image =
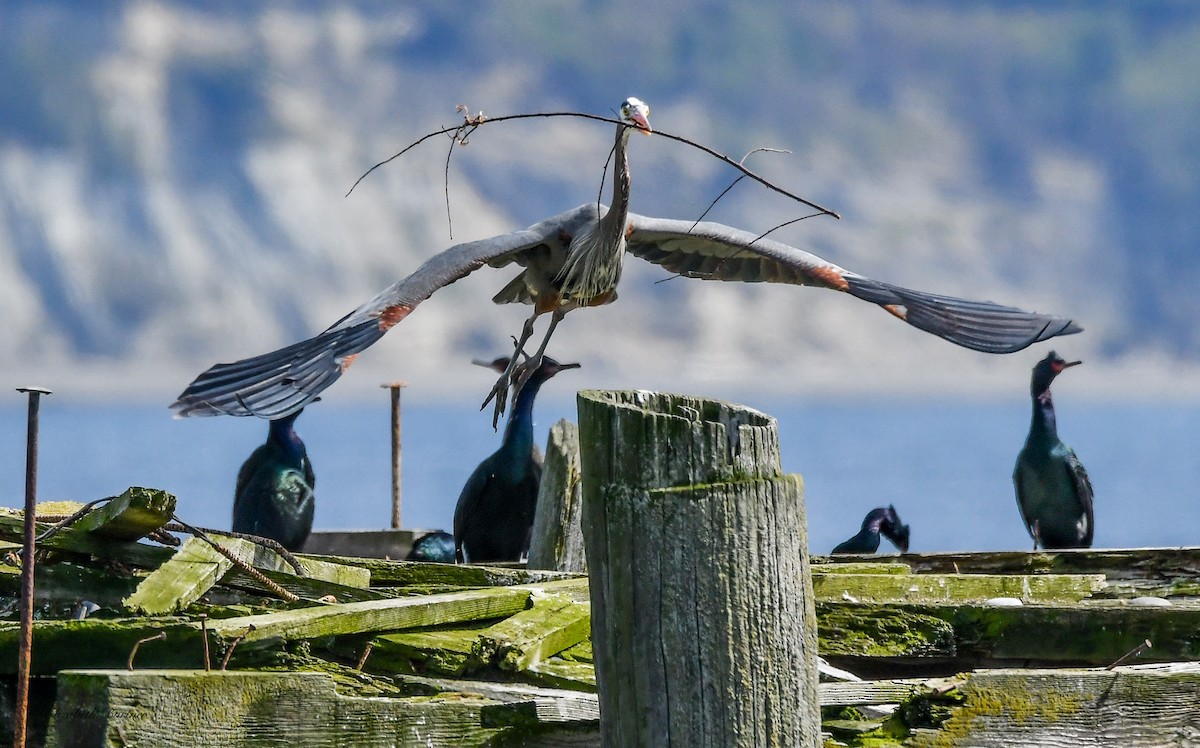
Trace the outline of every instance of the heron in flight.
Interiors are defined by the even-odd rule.
[[[530,303],[534,310],[524,326],[514,355],[484,404],[496,397],[494,426],[503,412],[511,378],[539,315],[551,313],[548,329],[536,353],[526,363],[525,372],[536,370],[549,338],[564,315],[573,309],[613,302],[626,252],[661,266],[674,274],[707,280],[784,283],[833,289],[875,304],[912,326],[964,347],[990,353],[1011,353],[1055,336],[1076,333],[1082,329],[1068,319],[1024,311],[1017,308],[906,289],[859,275],[797,248],[718,223],[654,218],[629,213],[630,175],[626,153],[629,137],[635,131],[650,135],[649,107],[633,96],[622,103],[616,132],[611,207],[591,202],[543,220],[523,230],[452,246],[423,263],[420,267],[314,337],[268,353],[230,363],[217,364],[200,374],[171,405],[177,416],[228,415],[274,418],[299,410],[340,377],[360,353],[382,337],[436,291],[485,266],[500,268],[516,263],[523,270],[494,296],[494,303]]]

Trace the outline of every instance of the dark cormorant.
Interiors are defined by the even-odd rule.
[[[562,370],[580,367],[578,363],[562,364],[544,355],[540,366],[530,373],[527,381],[516,396],[499,449],[480,463],[468,479],[459,497],[454,516],[455,557],[461,562],[516,561],[528,550],[542,468],[533,456],[533,404],[542,384]],[[474,362],[489,367],[501,362]]]
[[[1073,450],[1062,442],[1057,435],[1055,412],[1050,393],[1051,382],[1065,369],[1083,362],[1077,361],[1068,362],[1052,351],[1034,366],[1031,380],[1032,418],[1029,433],[1017,460],[1013,475],[1017,501],[1022,518],[1034,542],[1034,549],[1085,548],[1092,546],[1094,529],[1093,506],[1093,490],[1086,471]]]
[[[455,564],[455,550],[454,539],[452,535],[443,531],[436,531],[424,535],[415,541],[410,552],[405,559],[411,561],[446,563]]]
[[[297,551],[302,547],[310,533],[313,521],[315,476],[303,442],[292,426],[302,410],[289,415],[271,421],[266,442],[255,450],[240,468],[236,484],[233,514],[233,530],[276,540],[288,550]]]
[[[886,508],[877,508],[868,513],[863,521],[861,529],[856,535],[841,543],[833,549],[832,554],[868,554],[877,552],[880,543],[880,535],[886,537],[903,553],[907,553],[909,544],[910,530],[909,526],[902,523],[894,507],[890,505]]]

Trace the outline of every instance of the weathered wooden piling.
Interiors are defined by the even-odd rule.
[[[782,475],[775,420],[761,413],[719,401],[656,393],[585,391],[578,395],[584,504],[583,518],[592,605],[592,634],[604,745],[611,746],[816,746],[821,743],[816,666],[816,622],[808,562],[802,482],[798,475]]]
[[[550,430],[533,526],[527,568],[586,573],[587,569],[581,525],[582,497],[578,427],[564,418],[554,425]]]

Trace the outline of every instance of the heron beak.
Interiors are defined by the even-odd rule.
[[[648,118],[640,112],[634,111],[629,115],[641,133],[648,136],[652,134],[652,129],[648,121]]]

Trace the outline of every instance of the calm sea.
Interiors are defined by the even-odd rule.
[[[1010,472],[1028,426],[1029,404],[1023,400],[1003,403],[929,401],[849,404],[745,401],[779,419],[784,469],[805,476],[811,550],[823,553],[856,531],[864,514],[873,507],[892,503],[912,529],[913,551],[1026,549],[1031,547],[1014,503]],[[255,419],[217,418],[173,420],[164,406],[87,406],[49,397],[42,404],[39,491],[41,500],[89,500],[119,493],[132,484],[161,488],[178,495],[181,518],[206,527],[228,527],[235,474],[243,459],[265,438],[265,424]],[[1080,403],[1063,398],[1058,404],[1061,437],[1073,446],[1090,473],[1096,492],[1096,546],[1112,547],[1200,545],[1200,527],[1194,522],[1200,503],[1200,406],[1119,406]],[[303,413],[297,425],[314,462],[317,480],[317,528],[381,528],[390,522],[390,418],[385,402],[379,406],[335,407],[326,402]],[[426,407],[405,404],[403,415],[403,526],[448,529],[459,490],[472,468],[499,444],[488,417],[472,407]],[[15,404],[0,408],[0,505],[21,506],[24,489],[25,401],[13,392]],[[538,439],[543,445],[548,427],[563,416],[575,420],[573,399],[544,399],[537,404]]]

